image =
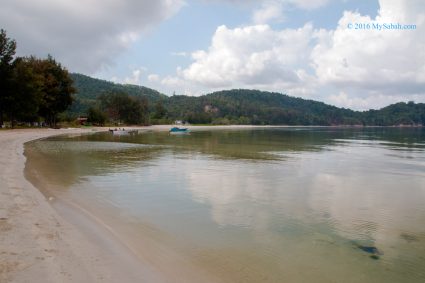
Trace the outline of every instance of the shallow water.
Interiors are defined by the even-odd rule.
[[[170,135],[164,132],[146,132],[136,135],[115,137],[108,133],[104,133],[77,137],[56,137],[26,144],[27,175],[46,195],[73,202],[90,211],[115,230],[123,241],[157,265],[173,264],[173,259],[161,258],[161,249],[173,250],[183,265],[187,263],[212,274],[227,282],[425,282],[425,129],[377,128],[355,129],[315,128],[262,128],[234,130],[194,130],[188,135]]]

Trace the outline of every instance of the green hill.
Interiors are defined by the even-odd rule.
[[[342,109],[319,102],[290,97],[284,94],[240,89],[236,90],[222,91],[209,94],[199,97],[175,96],[170,97],[166,102],[166,107],[170,117],[183,119],[193,123],[238,124],[271,124],[306,125],[343,124],[348,117],[355,116],[355,112],[350,110]]]
[[[398,125],[425,125],[425,104],[421,103],[407,102],[409,103],[400,102],[395,104],[390,105],[379,110],[371,110],[362,112],[362,117],[364,120],[366,125],[375,125],[379,126]]]
[[[368,125],[372,126],[417,125],[425,125],[425,104],[412,102],[406,103],[402,102],[391,105],[378,110],[371,110],[362,112],[333,106],[321,102],[292,97],[284,94],[254,90],[241,89],[221,91],[197,97],[178,95],[169,97],[155,90],[140,86],[118,84],[93,78],[79,74],[71,74],[76,90],[75,101],[68,113],[73,116],[84,115],[89,107],[97,105],[99,95],[106,93],[124,93],[130,96],[146,98],[149,105],[148,109],[152,117],[156,117],[155,110],[160,100],[167,113],[159,119],[163,122],[171,122],[175,120],[184,120],[194,124],[244,124],[267,125]]]
[[[69,112],[75,116],[84,115],[89,107],[96,105],[96,98],[102,94],[114,92],[125,93],[131,96],[147,98],[152,105],[161,99],[166,99],[166,96],[155,90],[146,87],[126,84],[118,84],[104,80],[97,79],[84,75],[72,72],[71,77],[74,82],[74,86],[78,92],[74,96],[75,100]]]

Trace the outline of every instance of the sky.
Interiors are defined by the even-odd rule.
[[[77,72],[101,79],[150,87],[168,95],[181,94],[197,96],[219,90],[240,88],[255,89],[283,93],[293,96],[316,100],[341,107],[359,110],[376,109],[400,101],[425,102],[425,4],[423,0],[155,0],[2,0],[0,12],[0,27],[6,30],[9,37],[14,38],[18,44],[17,55],[46,57],[49,53],[71,72]]]

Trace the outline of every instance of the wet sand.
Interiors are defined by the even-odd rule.
[[[30,183],[24,178],[25,159],[23,155],[24,143],[32,140],[60,134],[79,134],[106,129],[64,129],[58,130],[36,129],[26,129],[24,130],[8,130],[0,131],[0,249],[0,282],[155,282],[171,282],[155,268],[138,257],[126,246],[114,237],[113,233],[92,218],[83,216],[83,213],[76,213],[76,208],[67,211],[75,221],[66,220],[52,207],[47,199]]]
[[[58,199],[52,200],[45,192],[54,188],[43,188],[44,183],[30,182],[25,178],[25,167],[24,144],[30,141],[62,134],[73,135],[87,134],[107,130],[109,128],[93,128],[75,129],[47,129],[0,130],[0,282],[169,282],[223,282],[214,275],[199,268],[172,250],[155,242],[147,241],[142,249],[135,250],[116,234],[113,228],[107,225],[93,213],[75,203]],[[166,125],[131,128],[145,131],[167,131],[172,126]],[[228,126],[216,128],[234,128]],[[198,129],[212,127],[194,127]]]
[[[25,178],[25,167],[24,144],[29,141],[61,134],[82,134],[108,130],[108,128],[84,129],[38,129],[4,130],[0,131],[0,271],[0,282],[168,282],[181,282],[176,275],[186,282],[218,282],[214,275],[206,273],[187,263],[172,251],[147,246],[144,250],[150,253],[155,253],[154,258],[164,259],[164,266],[158,266],[158,261],[151,262],[152,255],[137,253],[116,236],[113,230],[101,221],[93,214],[72,203],[59,202],[54,204],[37,188]],[[147,127],[136,127],[142,130],[167,131],[170,125]],[[244,128],[253,126],[216,126],[214,128]],[[211,126],[188,128],[209,129]],[[181,262],[173,267],[173,261]]]

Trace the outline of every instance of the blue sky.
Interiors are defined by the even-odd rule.
[[[71,71],[121,83],[130,83],[151,87],[169,95],[174,94],[199,95],[222,89],[245,88],[281,92],[294,96],[317,100],[338,106],[359,109],[377,108],[399,101],[425,102],[425,35],[424,28],[425,6],[421,0],[198,0],[93,0],[89,2],[83,0],[67,1],[45,0],[5,0],[0,11],[0,26],[7,30],[9,36],[18,40],[18,55],[35,55],[43,57],[50,53]],[[402,25],[416,25],[414,29],[377,31],[371,24],[398,23]],[[364,24],[370,27],[355,30],[352,25]]]
[[[210,2],[206,1],[187,1],[178,13],[152,30],[144,34],[124,53],[115,61],[117,65],[94,74],[98,77],[108,79],[131,76],[131,72],[134,68],[143,67],[152,72],[165,76],[176,71],[178,66],[188,66],[191,62],[190,58],[173,54],[183,52],[187,54],[200,49],[207,49],[211,42],[211,38],[218,26],[225,25],[230,28],[252,25],[252,11],[261,6],[257,3],[241,4],[237,5],[227,3],[223,1]],[[331,29],[335,28],[339,19],[345,10],[359,11],[363,14],[375,16],[379,7],[378,2],[371,0],[332,1],[327,6],[312,10],[307,10],[291,7],[282,22],[276,21],[269,24],[275,29],[294,28],[302,26],[307,22],[312,22],[315,27]]]

